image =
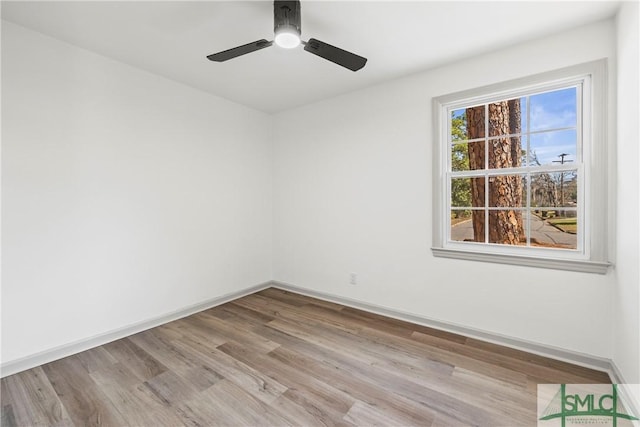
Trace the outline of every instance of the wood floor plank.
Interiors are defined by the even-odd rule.
[[[237,418],[230,409],[225,406],[221,406],[219,402],[205,394],[201,394],[195,398],[181,403],[175,408],[176,414],[180,417],[181,421],[185,426],[192,427],[207,427],[212,425],[221,426],[232,426],[237,425]]]
[[[409,337],[413,331],[419,331],[448,339],[455,342],[465,342],[467,337],[444,331],[420,325],[410,323],[402,320],[389,318],[375,313],[370,313],[350,307],[346,307],[341,310],[341,314],[352,322],[363,326],[377,329],[401,337]]]
[[[556,360],[519,350],[501,346],[491,343],[469,338],[465,343],[468,347],[482,349],[491,352],[495,352],[502,355],[522,361],[528,364],[533,364],[572,374],[581,377],[587,381],[593,383],[609,383],[610,379],[607,373],[595,371],[585,367],[558,360]]]
[[[390,425],[444,427],[474,425],[535,425],[538,383],[601,383],[610,381],[606,373],[434,329],[277,289],[271,288],[204,311],[1,380],[1,422],[3,426],[189,426],[193,427],[224,426],[357,426]]]
[[[370,340],[372,345],[386,347],[389,352],[406,352],[433,361],[448,364],[452,366],[465,368],[476,372],[489,374],[494,377],[510,383],[516,386],[525,388],[528,382],[527,373],[515,371],[491,363],[482,361],[453,352],[423,344],[413,339],[393,334],[381,329],[376,328],[364,327],[359,334],[364,338]]]
[[[183,401],[189,399],[198,393],[198,388],[173,371],[166,371],[149,380],[145,381],[144,384],[148,389],[164,403],[168,406],[174,406]]]
[[[325,309],[320,313],[316,313],[315,309],[322,307],[315,307],[310,304],[300,307],[294,306],[290,306],[286,303],[270,300],[259,295],[254,295],[238,303],[241,304],[246,301],[263,309],[272,309],[277,313],[276,320],[283,319],[312,326],[325,325],[334,329],[338,329],[353,333],[357,333],[361,327],[345,320],[343,316],[332,310]]]
[[[152,398],[141,386],[129,389],[122,387],[116,387],[110,386],[105,393],[121,414],[129,426],[135,427],[140,426],[172,426],[176,427],[184,425],[181,418],[178,415],[174,407],[164,407]]]
[[[0,421],[0,426],[11,427],[18,426],[18,424],[13,413],[13,408],[11,404],[6,404],[1,406]]]
[[[308,297],[308,296],[287,291],[276,288],[269,288],[256,293],[256,295],[264,295],[276,300],[279,300],[283,302],[292,301],[298,301],[300,306],[311,304],[336,311],[341,311],[345,306],[336,303],[320,299]]]
[[[403,420],[395,418],[374,406],[357,401],[350,409],[348,413],[344,416],[344,420],[356,426],[377,426],[382,427],[403,425]],[[422,426],[429,427],[431,423],[425,424]]]
[[[224,310],[230,312],[243,319],[247,322],[255,326],[256,325],[268,323],[269,321],[274,320],[274,317],[263,313],[247,309],[232,302],[219,307]]]
[[[275,320],[269,316],[268,322],[261,319],[257,319],[252,313],[256,313],[243,307],[230,304],[222,309],[227,321],[240,329],[254,333],[254,328],[263,326],[270,321]],[[274,343],[270,343],[272,349]],[[234,340],[236,337],[232,337]],[[217,315],[217,313],[212,315]]]
[[[208,327],[216,331],[216,333],[222,336],[227,340],[232,339],[245,345],[250,348],[263,353],[268,353],[279,345],[271,341],[254,333],[249,329],[243,329],[242,324],[232,324],[225,322],[205,311],[192,315],[191,317],[203,323]]]
[[[269,312],[275,318],[284,317],[288,318],[295,316],[300,321],[304,321],[312,325],[320,322],[325,323],[331,321],[331,318],[325,317],[320,319],[316,316],[313,316],[311,311],[306,308],[308,304],[302,305],[293,305],[285,301],[276,300],[257,293],[248,296],[236,301],[236,305],[243,305],[248,308],[253,308],[265,312]],[[340,320],[333,325],[340,328],[353,328],[351,322],[344,322],[344,318],[340,318]]]
[[[201,320],[193,318],[193,316],[191,316],[163,325],[158,328],[154,328],[154,332],[173,342],[175,340],[187,336],[216,345],[224,344],[227,340],[227,338],[219,334],[209,326],[203,323]]]
[[[18,425],[45,426],[71,424],[70,418],[66,410],[41,367],[37,367],[14,375],[3,380],[2,395],[3,404],[2,406],[5,420],[2,425]],[[27,408],[19,403],[28,399],[32,404]]]
[[[340,373],[353,379],[357,379],[366,383],[370,382],[372,387],[375,384],[385,383],[391,385],[397,394],[411,401],[417,402],[427,407],[434,401],[440,406],[444,407],[449,414],[463,422],[471,423],[475,420],[482,425],[493,425],[491,415],[479,406],[473,406],[467,401],[459,400],[431,388],[425,387],[410,379],[402,377],[392,371],[368,364],[359,364],[341,354],[330,351],[331,346],[328,344],[322,347],[317,346],[314,352],[308,351],[301,345],[296,348],[306,355],[324,363],[329,363]],[[289,324],[283,329],[283,322],[275,320],[270,325],[291,334],[296,334],[296,328]],[[320,341],[320,337],[314,337],[316,342]],[[301,337],[309,337],[304,332]]]
[[[295,316],[288,314],[281,310],[278,310],[278,317],[287,319],[310,325],[313,325],[317,319],[313,319],[310,323],[303,320],[304,316]],[[397,338],[397,335],[392,335],[388,334],[384,339],[384,343],[381,347],[381,351],[385,354],[385,358],[389,359],[391,357],[388,355],[390,349],[387,344],[389,337]],[[347,339],[350,343],[347,348],[353,348],[353,342],[358,340],[358,335],[361,335],[363,332],[360,328],[355,335]],[[414,352],[414,356],[419,358],[421,360],[428,360],[436,364],[433,360],[424,358],[422,352],[423,348],[421,348]],[[455,342],[461,342],[458,336],[446,332],[438,335],[441,336],[453,337]],[[376,341],[367,336],[367,346],[372,348],[375,347]],[[404,322],[395,320],[391,323],[395,324],[394,330],[400,325],[408,325]],[[524,385],[526,381],[526,377],[520,374],[518,381],[520,384]],[[368,320],[373,317],[379,319],[378,315],[369,316],[367,313],[364,317],[368,319]],[[399,335],[408,337],[414,332],[412,328],[412,332]],[[412,326],[421,330],[429,330],[422,327],[417,327],[413,324]],[[321,335],[324,336],[327,332],[323,330]],[[510,376],[511,372],[506,372],[506,376]],[[248,304],[255,304],[255,298],[254,300]],[[406,342],[399,347],[406,346]],[[367,327],[366,330],[371,330],[372,328]],[[408,348],[415,348],[415,346],[411,346]],[[391,363],[398,363],[396,360]],[[245,303],[243,300],[240,304]],[[345,347],[341,346],[338,349]],[[446,359],[446,355],[445,357],[441,359]],[[374,345],[372,346],[372,341]]]
[[[78,359],[80,360],[82,364],[88,372],[103,368],[105,366],[117,363],[117,359],[112,356],[103,346],[93,348],[77,354]]]
[[[186,425],[202,427],[214,424],[224,426],[285,426],[292,425],[263,402],[228,380],[223,380],[199,395],[178,405],[179,411]]]
[[[272,407],[264,402],[256,398],[231,381],[224,380],[207,390],[208,395],[215,401],[220,402],[232,409],[236,419],[232,425],[259,426],[294,426],[292,423],[276,411],[271,409]]]
[[[193,341],[187,338],[175,342],[176,346],[186,352],[190,353],[194,358],[198,358],[202,361],[203,365],[207,366],[219,374],[224,378],[229,380],[248,391],[251,394],[268,403],[274,400],[288,388],[266,375],[235,359],[214,347],[209,346],[205,343]]]
[[[397,394],[395,389],[391,387],[389,383],[385,382],[384,386],[346,374],[335,366],[320,362],[312,357],[289,350],[284,347],[280,347],[269,354],[275,359],[295,367],[299,370],[319,380],[329,381],[332,385],[355,399],[380,408],[387,413],[404,420],[403,425],[428,425],[434,417],[434,412],[421,404],[405,398]]]
[[[168,370],[166,367],[148,353],[134,343],[129,338],[125,338],[104,345],[104,347],[113,357],[126,366],[136,376],[143,381],[154,377]]]
[[[529,363],[518,358],[514,358],[497,351],[491,351],[454,342],[444,339],[419,332],[412,332],[412,338],[436,348],[440,348],[449,352],[469,357],[480,361],[487,362],[518,372],[525,370],[535,377],[543,379],[549,383],[556,381],[559,383],[582,383],[595,380],[594,378],[588,379],[574,373],[563,371],[550,367],[535,363]]]
[[[128,424],[102,391],[92,380],[77,356],[71,356],[42,366],[47,377],[74,424],[81,426],[122,426]]]
[[[217,348],[224,352],[274,379],[288,388],[284,393],[290,400],[300,405],[313,415],[313,419],[331,420],[336,423],[340,421],[356,400],[327,383],[301,373],[293,367],[277,362],[271,357],[251,352],[233,342],[229,342]]]
[[[273,402],[272,406],[277,409],[282,414],[286,414],[287,418],[293,425],[315,427],[335,427],[342,426],[346,427],[355,425],[344,420],[336,420],[332,417],[326,416],[319,406],[305,401],[298,403],[298,396],[290,397],[291,390],[289,390]]]
[[[189,359],[189,357],[180,351],[172,344],[170,340],[166,338],[152,329],[130,336],[129,340],[142,349],[158,361],[164,366],[171,370],[186,370],[198,366],[197,362]]]
[[[321,345],[324,350],[332,350],[340,354],[341,358],[333,359],[345,369],[357,369],[357,366],[349,362],[351,355],[369,366],[368,370],[361,373],[371,376],[381,371],[381,376],[390,380],[394,378],[401,379],[405,382],[405,390],[413,388],[416,395],[426,394],[414,386],[425,387],[433,392],[440,393],[446,396],[461,399],[478,407],[490,407],[494,413],[505,415],[509,413],[524,416],[526,410],[519,414],[518,411],[524,399],[530,398],[529,394],[525,392],[520,388],[512,387],[512,392],[498,400],[493,399],[492,393],[483,393],[482,388],[478,387],[479,381],[464,381],[467,377],[450,378],[451,371],[441,369],[422,369],[418,366],[406,366],[396,359],[393,364],[386,361],[385,357],[394,359],[387,350],[386,355],[369,352],[367,348],[357,343],[357,338],[338,330],[333,332],[322,327],[310,328],[300,324],[289,324],[287,328],[282,329],[282,319],[270,322],[271,326],[294,335],[300,331],[305,331],[307,335],[301,337],[312,336],[315,343]],[[484,386],[490,385],[485,381]],[[326,358],[328,354],[321,354]]]
[[[114,364],[105,364],[100,368],[89,372],[89,377],[101,388],[108,386],[113,386],[117,387],[121,386],[126,387],[134,387],[142,383],[125,364],[119,362]]]
[[[269,288],[258,292],[254,295],[264,296],[272,300],[275,300],[283,302],[295,307],[303,307],[309,303],[309,299],[303,296],[292,293],[286,291],[273,288]]]
[[[472,371],[456,368],[449,382],[437,382],[432,385],[433,389],[455,399],[463,400],[475,406],[483,408],[492,414],[495,420],[511,418],[519,421],[513,421],[512,425],[536,425],[536,408],[535,396],[526,389],[519,388]],[[497,389],[502,391],[495,393]],[[506,390],[511,390],[507,394]]]
[[[271,327],[301,338],[306,336],[308,341],[340,353],[346,357],[357,357],[359,361],[365,362],[370,366],[386,367],[399,373],[404,373],[409,379],[418,376],[439,376],[448,377],[454,369],[452,365],[429,359],[397,349],[392,352],[385,346],[380,346],[360,336],[361,329],[355,333],[342,329],[330,327],[326,325],[318,324],[311,326],[298,322],[279,320],[275,320],[269,323]]]
[[[205,390],[224,378],[223,376],[208,366],[201,364],[200,366],[184,369],[177,369],[175,372],[200,391]]]

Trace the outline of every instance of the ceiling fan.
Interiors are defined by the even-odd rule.
[[[271,41],[263,39],[230,49],[206,56],[210,61],[222,62],[262,49],[272,46],[274,42],[279,46],[285,48],[295,48],[301,44],[304,46],[304,50],[353,71],[363,68],[368,59],[313,38],[306,42],[301,39],[301,10],[300,1],[274,1],[274,29],[275,39]]]

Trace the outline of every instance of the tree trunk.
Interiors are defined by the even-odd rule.
[[[468,139],[483,138],[485,133],[485,110],[484,106],[466,109]],[[485,168],[485,141],[469,142],[468,145],[469,168],[473,170]],[[485,182],[484,178],[471,178],[472,207],[484,207],[485,203]],[[473,240],[477,242],[485,242],[485,220],[484,211],[472,210],[472,218],[473,232],[474,236]]]
[[[516,99],[508,101],[509,113],[510,134],[521,134],[521,108],[519,99]],[[521,136],[511,138],[512,167],[518,167],[522,166],[522,149]],[[523,187],[524,185],[520,177],[514,177],[513,185],[515,189],[515,206],[523,206],[523,202],[527,202],[523,198]],[[522,211],[514,211],[518,224],[522,238],[527,239],[524,235],[524,226],[523,222]]]
[[[522,216],[521,212],[510,208],[522,206],[523,191],[521,177],[512,175],[491,176],[488,187],[489,191],[488,197],[489,207],[497,207],[506,209],[489,211],[489,242],[515,245],[525,240]],[[489,141],[487,157],[489,169],[517,167],[521,165],[521,146],[520,137],[508,137],[509,134],[520,133],[520,108],[519,99],[488,104],[488,137],[499,137]],[[485,137],[485,106],[466,109],[468,138],[473,139]],[[485,169],[485,141],[468,143],[469,160],[470,170]],[[473,207],[485,207],[485,184],[483,178],[473,178],[471,182]],[[484,211],[473,211],[473,219],[474,241],[485,242],[485,225]]]

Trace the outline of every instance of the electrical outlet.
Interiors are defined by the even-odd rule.
[[[357,285],[358,279],[357,274],[352,272],[351,274],[350,272],[350,278],[349,283],[352,285]]]

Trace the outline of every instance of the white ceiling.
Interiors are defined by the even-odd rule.
[[[263,38],[273,39],[273,7],[271,1],[159,1],[142,1],[2,2],[2,18],[145,70],[254,108],[271,113],[310,103],[450,62],[613,16],[619,7],[619,2],[607,1],[468,2],[450,1],[375,1],[306,1],[302,0],[302,35],[304,40],[313,37],[368,58],[367,66],[355,73],[301,50],[285,50],[275,46],[222,63],[208,62],[206,55]]]

